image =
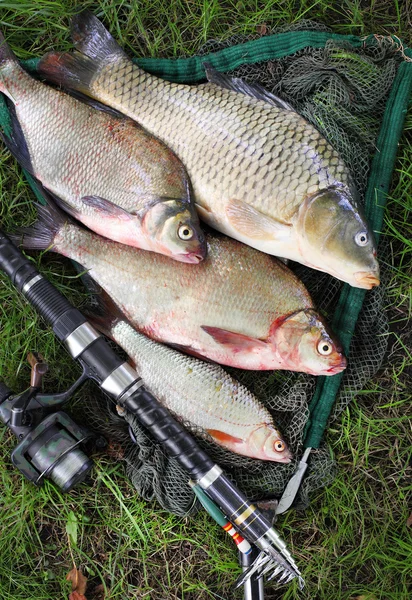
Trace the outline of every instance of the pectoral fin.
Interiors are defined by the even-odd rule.
[[[114,204],[110,201],[106,199],[96,196],[86,196],[81,198],[81,202],[90,207],[94,209],[100,213],[102,217],[117,218],[117,219],[130,220],[132,217],[131,213],[118,206]]]
[[[245,441],[241,439],[219,430],[213,429],[206,429],[207,433],[214,439],[219,442],[226,445],[230,445],[242,443]]]
[[[266,216],[251,206],[242,201],[236,200],[231,200],[226,206],[226,215],[229,222],[232,227],[241,234],[256,240],[261,240],[286,241],[290,236],[291,226]]]
[[[217,327],[207,326],[202,326],[201,328],[214,339],[217,343],[231,347],[233,352],[248,351],[252,352],[260,348],[262,349],[266,347],[266,342],[246,335],[222,329]]]

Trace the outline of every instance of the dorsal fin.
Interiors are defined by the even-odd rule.
[[[239,78],[232,78],[229,76],[216,70],[210,63],[203,63],[208,81],[229,90],[234,91],[261,100],[279,108],[295,112],[293,107],[288,103],[267,90],[262,86],[258,84],[249,84]]]

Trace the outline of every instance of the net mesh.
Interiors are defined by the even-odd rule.
[[[256,82],[287,101],[308,120],[313,123],[341,154],[353,174],[362,201],[366,188],[372,158],[376,150],[376,141],[387,98],[402,58],[397,48],[390,39],[383,38],[370,45],[355,49],[346,41],[329,39],[324,48],[307,48],[283,59],[243,65],[228,74],[251,83]],[[309,414],[308,406],[315,390],[316,377],[286,372],[255,372],[227,369],[269,408],[295,456],[295,461],[288,465],[249,459],[229,452],[197,432],[199,443],[252,500],[279,497],[296,467],[296,462],[302,454],[305,427]],[[126,414],[123,419],[113,415],[102,418],[101,408],[90,412],[95,422],[96,413],[100,415],[99,429],[123,445],[128,474],[140,495],[149,500],[156,498],[162,507],[178,515],[192,514],[199,508],[187,483],[187,477],[175,460],[166,456],[159,445],[153,442],[134,417]],[[381,366],[387,346],[388,321],[384,310],[386,273],[385,262],[381,260],[383,285],[367,293],[350,347],[349,364],[344,374],[330,419],[335,420],[356,394]],[[343,283],[328,275],[294,264],[289,264],[309,290],[318,309],[331,321]],[[310,494],[333,479],[336,468],[329,449],[324,444],[312,452],[307,473],[295,504],[301,508],[308,505]],[[198,53],[203,56],[247,40],[237,37],[223,42],[209,41]],[[324,26],[305,21],[288,29],[328,31]],[[130,443],[129,426],[137,443]],[[385,251],[381,243],[379,255],[384,257]],[[113,410],[108,404],[107,415]]]

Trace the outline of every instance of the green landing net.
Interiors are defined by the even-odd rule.
[[[312,22],[303,21],[278,33],[250,40],[235,38],[223,43],[212,41],[202,48],[197,56],[175,60],[157,59],[137,59],[136,63],[145,70],[171,81],[195,84],[205,80],[203,62],[209,62],[218,70],[251,82],[257,82],[287,101],[319,130],[340,153],[352,172],[369,221],[378,239],[382,228],[383,214],[399,141],[412,88],[412,51],[403,48],[398,39],[374,36],[363,38],[333,34],[326,28]],[[335,464],[322,438],[328,424],[337,418],[350,401],[381,366],[387,346],[388,323],[385,313],[385,284],[388,280],[385,257],[389,251],[381,241],[378,252],[382,273],[382,285],[371,291],[353,288],[326,274],[295,264],[290,265],[308,288],[318,309],[326,316],[341,341],[349,359],[349,365],[343,373],[332,377],[320,377],[288,372],[254,372],[231,369],[232,374],[253,391],[273,414],[297,460],[289,465],[254,460],[235,455],[199,435],[199,442],[251,499],[273,498],[281,495],[305,447],[314,447],[306,475],[295,504],[301,508],[309,504],[309,494],[333,480]],[[104,413],[101,405],[88,408],[90,421],[105,434],[122,445],[129,475],[140,495],[147,499],[157,499],[162,507],[178,515],[193,514],[199,506],[180,466],[165,454],[133,417],[119,418],[109,407]],[[4,106],[0,113],[0,123],[7,128],[8,116]],[[127,426],[133,431],[137,444],[130,443]],[[25,66],[35,67],[36,61],[28,61]]]

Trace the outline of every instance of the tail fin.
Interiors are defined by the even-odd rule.
[[[86,10],[73,17],[71,28],[71,35],[76,50],[92,59],[99,64],[105,64],[109,57],[113,61],[115,57],[124,58],[127,56],[108,31],[95,15]]]
[[[91,82],[96,72],[96,67],[92,59],[79,53],[68,53],[50,52],[41,59],[37,67],[37,72],[49,82],[59,86],[80,92],[88,95]]]
[[[8,45],[2,33],[0,31],[0,69],[2,68],[3,64],[10,61],[11,62],[17,62],[17,60],[15,56]]]
[[[74,90],[84,95],[93,97],[92,86],[93,80],[103,67],[117,61],[129,60],[124,52],[99,20],[88,11],[84,11],[74,17],[72,21],[72,37],[76,51],[72,53],[61,53],[53,52],[49,53],[42,58],[37,68],[38,73],[50,82],[70,90]]]
[[[37,190],[46,202],[46,206],[37,204],[38,219],[31,227],[18,228],[15,234],[10,236],[14,242],[20,244],[23,248],[41,250],[48,249],[52,249],[54,245],[54,240],[57,234],[67,222],[71,222],[70,218],[56,207],[40,184],[36,184]]]
[[[96,292],[97,286],[88,273],[81,276],[83,282],[88,289],[93,292],[93,312],[88,310],[85,311],[88,318],[97,329],[107,337],[113,339],[111,331],[118,321],[126,319],[119,308],[108,294],[99,286],[100,290]]]
[[[21,70],[21,68],[16,57],[15,56],[8,45],[2,33],[0,31],[0,92],[4,93],[7,95],[9,95],[3,81],[2,72],[3,68],[8,64],[13,64],[17,69]]]

